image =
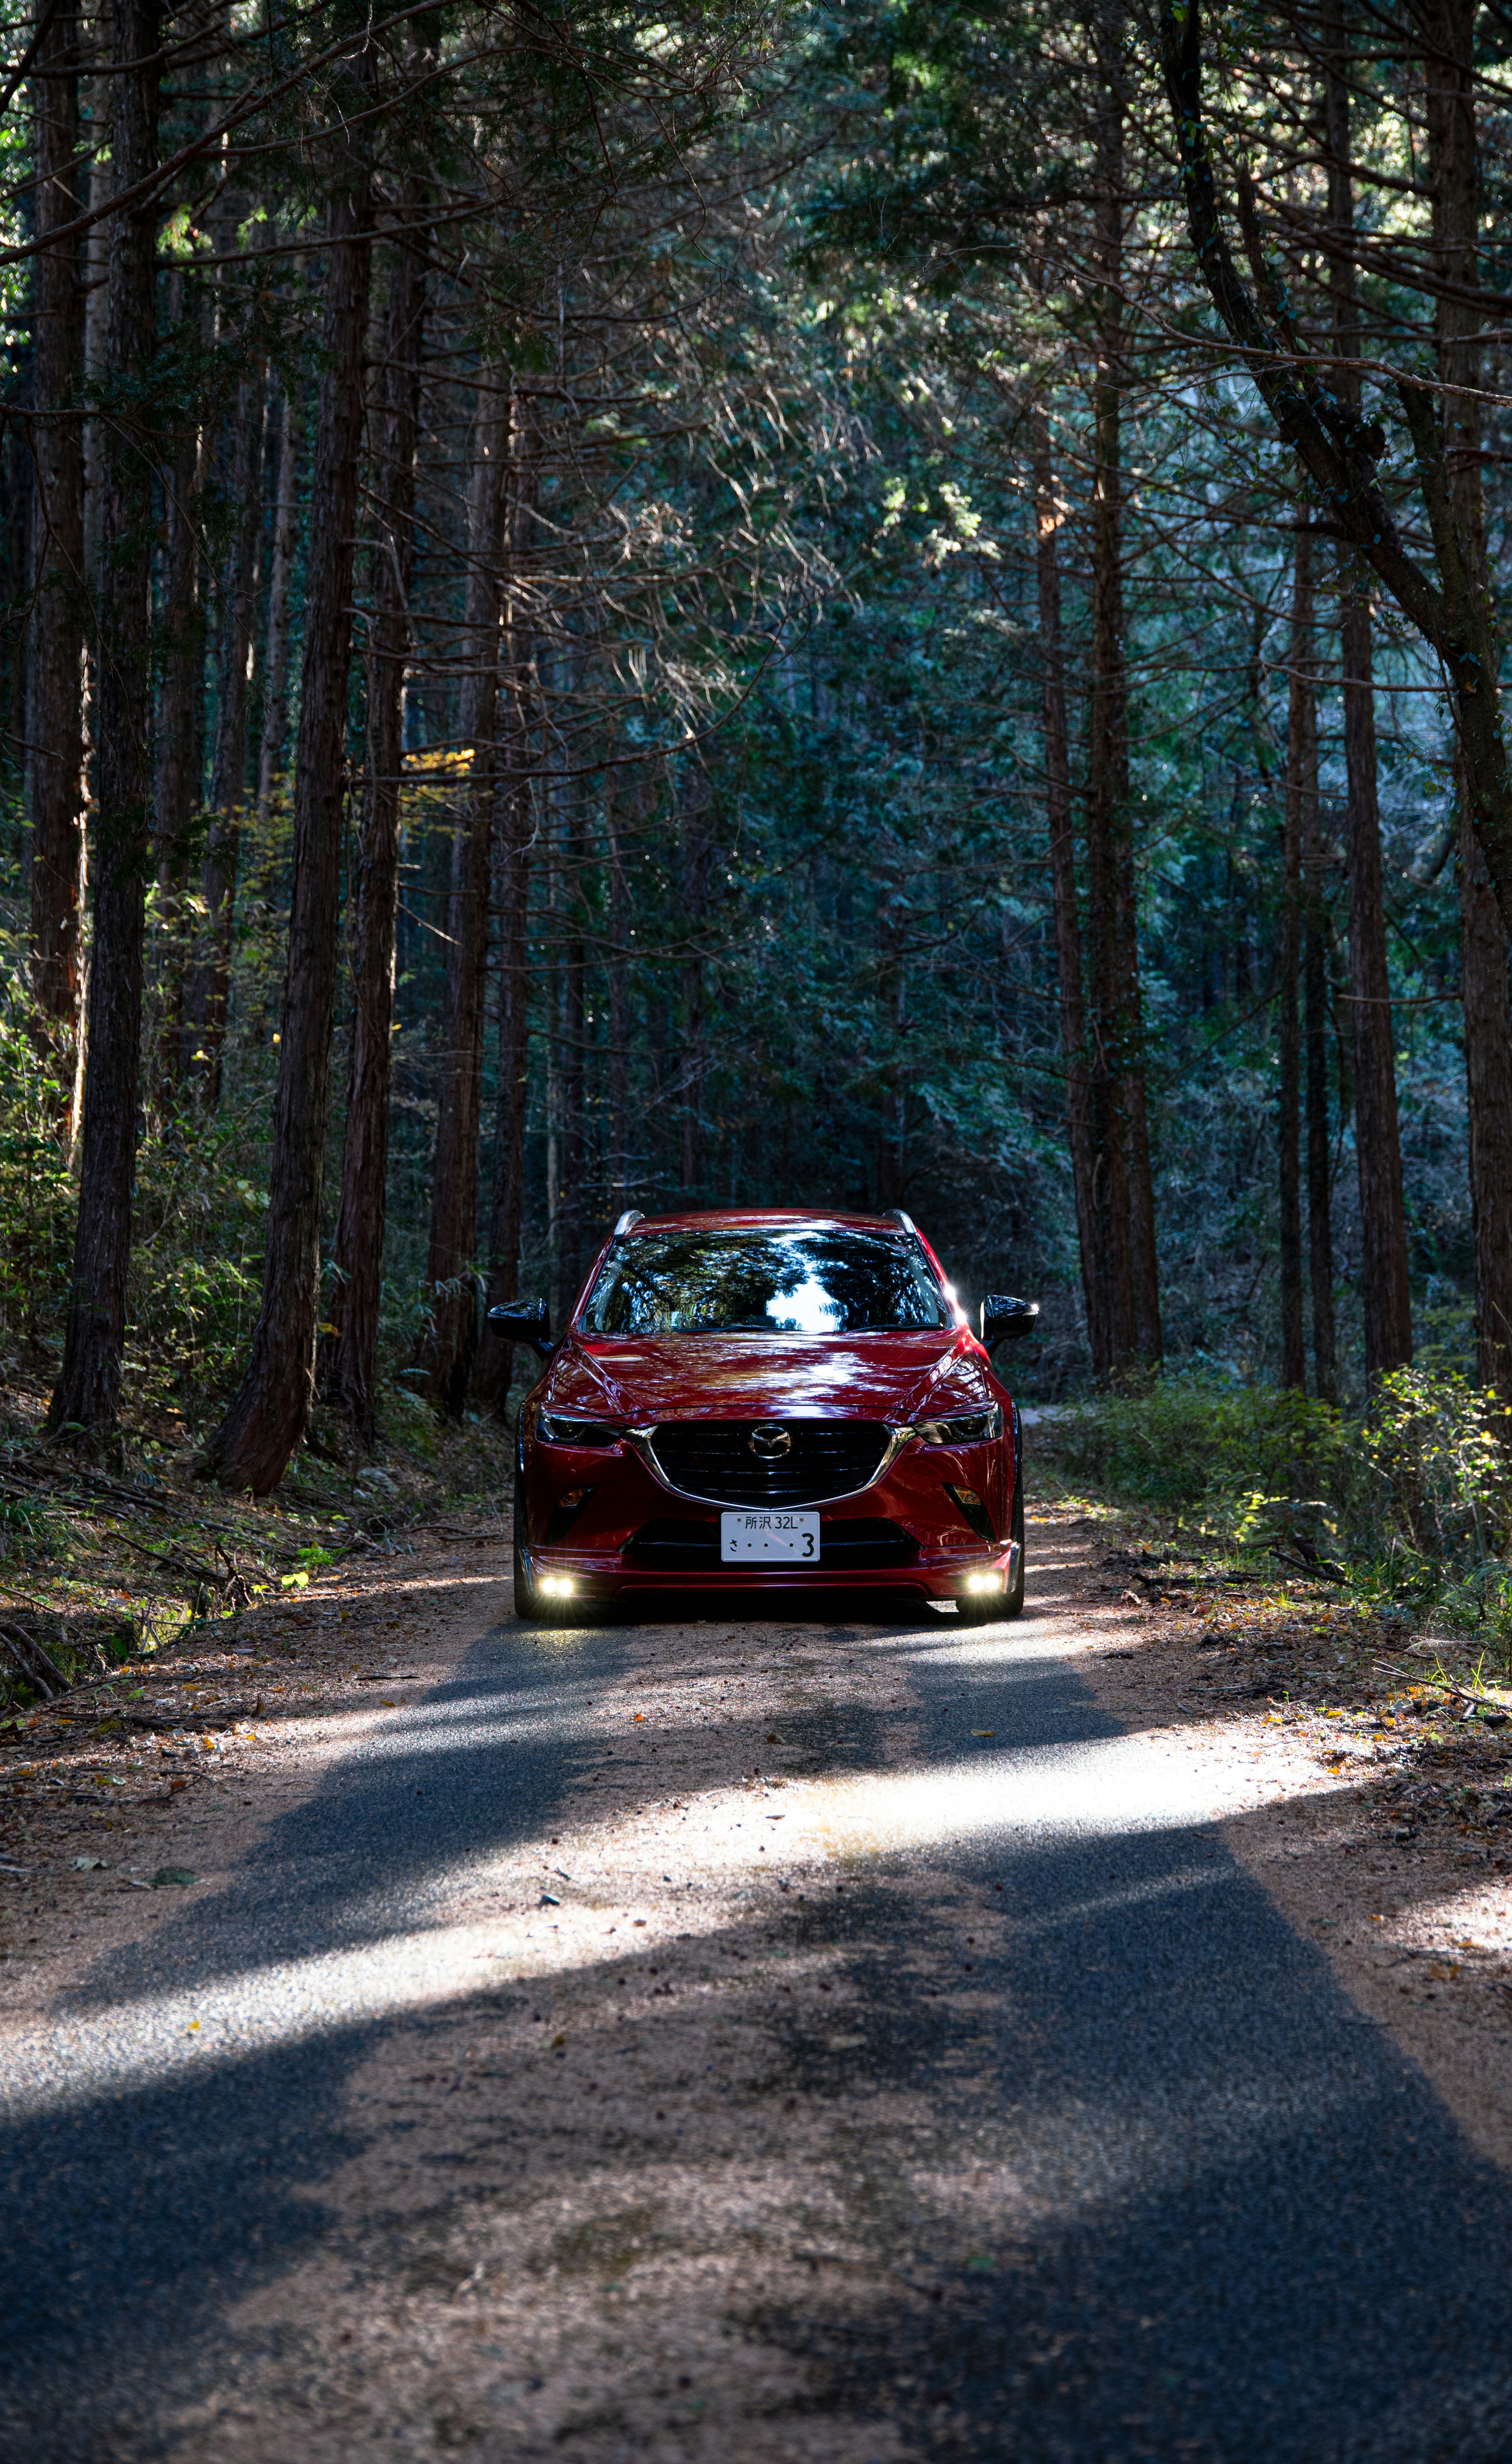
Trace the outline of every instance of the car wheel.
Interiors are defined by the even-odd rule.
[[[513,1587],[515,1615],[523,1624],[538,1624],[544,1621],[544,1605],[530,1581],[520,1537],[524,1526],[525,1509],[522,1484],[517,1470],[514,1497]]]
[[[1016,1480],[1011,1525],[1011,1538],[1017,1546],[1016,1570],[997,1613],[1007,1617],[1016,1617],[1023,1612],[1025,1594],[1025,1521],[1021,1483]]]

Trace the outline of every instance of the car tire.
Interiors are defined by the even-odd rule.
[[[1026,1556],[1025,1551],[1025,1523],[1022,1485],[1015,1476],[1015,1489],[1011,1524],[1011,1538],[1017,1546],[1015,1569],[1011,1584],[1003,1598],[998,1613],[1005,1617],[1017,1617],[1022,1614],[1025,1597]]]
[[[514,1522],[513,1573],[514,1609],[517,1620],[527,1626],[544,1622],[544,1606],[529,1578],[526,1562],[520,1536],[524,1527],[525,1510],[522,1481],[517,1470],[514,1494]]]
[[[958,1622],[976,1625],[1021,1616],[1025,1597],[1025,1521],[1021,1474],[1022,1451],[1021,1433],[1015,1405],[1014,1414],[1014,1482],[1010,1538],[1016,1546],[1015,1569],[1010,1587],[1004,1595],[984,1595],[957,1600]]]

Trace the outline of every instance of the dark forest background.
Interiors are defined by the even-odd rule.
[[[1499,709],[1507,521],[1508,26],[1469,0],[1195,13],[983,7],[292,9],[58,3],[9,21],[0,514],[4,1001],[0,1028],[0,1303],[11,1382],[45,1392],[56,1442],[188,1449],[230,1488],[272,1490],[302,1440],[369,1452],[415,1414],[497,1416],[527,1369],[486,1337],[487,1301],[548,1291],[556,1318],[620,1210],[783,1201],[907,1209],[968,1297],[1023,1289],[1044,1303],[1023,1389],[1045,1401],[1145,1381],[1160,1363],[1351,1404],[1407,1367],[1512,1392],[1512,1045],[1506,1017],[1512,826]]]

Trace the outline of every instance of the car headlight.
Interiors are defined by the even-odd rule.
[[[541,1411],[537,1420],[537,1436],[545,1442],[589,1449],[613,1446],[618,1443],[624,1433],[622,1428],[615,1424]]]
[[[934,1446],[971,1444],[997,1439],[1002,1434],[1003,1419],[1001,1406],[995,1404],[987,1410],[916,1424],[914,1434],[923,1444]]]

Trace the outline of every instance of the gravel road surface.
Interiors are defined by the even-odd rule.
[[[874,2464],[940,2457],[1401,2464],[1512,2457],[1512,2378],[1502,2317],[1512,2267],[1512,2198],[1383,2027],[1367,2018],[1226,1848],[1220,1822],[1256,1800],[1254,1769],[1167,1734],[1122,1732],[1079,1673],[1070,1546],[1046,1529],[1023,1623],[963,1631],[940,1614],[645,1622],[539,1636],[504,1620],[437,1658],[412,1698],[352,1725],[233,1867],[194,1892],[155,1894],[139,1938],[96,1955],[4,2049],[3,2455],[34,2464],[174,2458],[322,2464],[364,2454]]]

